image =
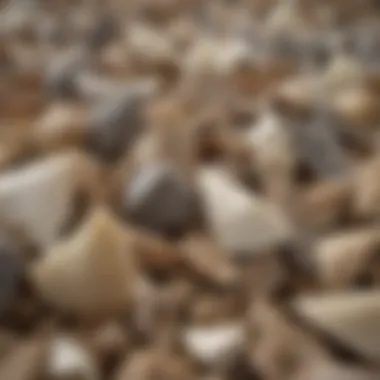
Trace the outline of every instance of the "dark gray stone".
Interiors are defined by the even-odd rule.
[[[134,141],[142,127],[143,122],[142,117],[142,99],[132,92],[128,91],[125,93],[113,96],[97,107],[91,120],[87,144],[89,150],[102,159],[108,161],[112,161],[118,159],[131,145]]]
[[[174,235],[181,234],[190,226],[197,214],[197,207],[195,194],[185,179],[181,174],[169,165],[163,164],[152,164],[151,166],[144,168],[136,174],[126,191],[125,196],[125,215],[138,224],[164,235]]]

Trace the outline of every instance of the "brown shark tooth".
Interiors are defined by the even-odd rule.
[[[373,285],[377,279],[371,277],[371,267],[373,264],[373,260],[378,251],[380,243],[379,232],[379,228],[374,227],[332,234],[316,243],[314,255],[314,261],[318,275],[322,284],[329,288],[337,288],[348,287],[353,285],[364,286],[361,282],[368,277],[368,282],[367,286]]]
[[[292,305],[296,314],[318,330],[328,335],[354,352],[362,357],[375,362],[380,362],[380,352],[378,343],[380,331],[379,321],[380,311],[379,301],[380,293],[376,290],[372,291],[362,291],[311,296],[301,296],[295,299]]]
[[[136,270],[134,252],[124,228],[105,208],[94,209],[73,236],[51,247],[43,258],[37,263],[32,272],[34,286],[44,300],[62,312],[86,319],[95,319],[115,315],[124,311],[128,308],[132,295],[136,277]]]

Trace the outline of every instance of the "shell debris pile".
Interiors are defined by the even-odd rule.
[[[0,380],[344,380],[380,380],[380,2],[371,0],[214,0],[46,1],[0,0]]]

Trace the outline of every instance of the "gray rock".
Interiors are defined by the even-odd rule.
[[[85,61],[81,54],[71,54],[58,62],[51,65],[47,72],[46,83],[46,88],[51,95],[60,98],[75,98],[79,96],[80,92],[78,84],[78,78],[84,66]]]
[[[171,166],[166,164],[155,164],[146,167],[136,174],[126,191],[125,198],[125,214],[137,223],[159,233],[166,235],[170,235],[180,233],[187,228],[195,216],[196,208],[195,196],[185,178]]]
[[[134,142],[137,135],[143,124],[141,108],[142,106],[142,99],[129,91],[125,91],[108,99],[96,108],[90,124],[90,129],[87,143],[90,151],[105,160],[114,160],[120,157],[129,146]]]

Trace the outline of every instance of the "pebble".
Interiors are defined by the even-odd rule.
[[[130,242],[122,225],[107,211],[100,208],[92,211],[74,235],[54,245],[36,265],[33,269],[34,286],[44,300],[61,311],[85,319],[98,319],[117,314],[127,309],[132,296],[136,275],[134,252],[130,248]]]
[[[213,167],[201,168],[198,175],[198,186],[207,219],[218,244],[231,255],[243,253],[257,254],[264,249],[273,247],[286,241],[291,237],[291,229],[281,212],[269,202],[250,192],[232,179],[223,170]]]
[[[182,233],[188,228],[192,221],[196,212],[195,201],[195,197],[188,181],[174,166],[164,163],[155,163],[142,168],[135,175],[127,186],[124,201],[125,216],[141,226],[165,236]]]

